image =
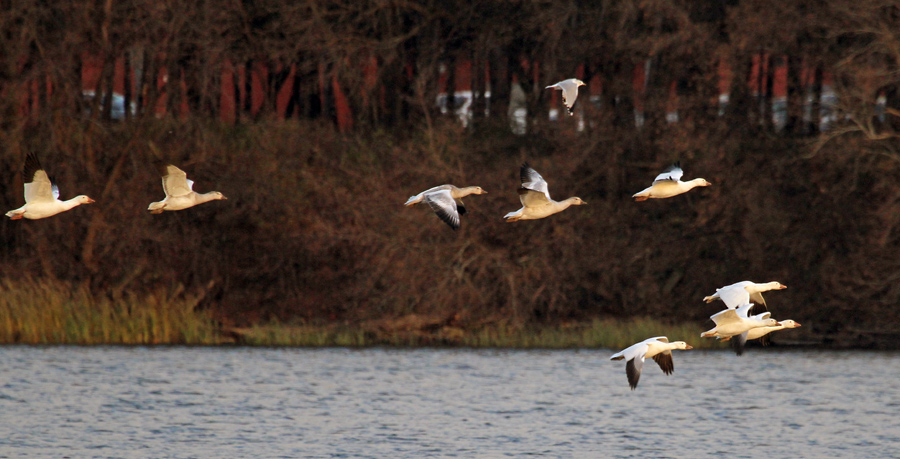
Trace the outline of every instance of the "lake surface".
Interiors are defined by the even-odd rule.
[[[729,457],[803,458],[900,456],[900,354],[873,352],[806,352],[753,348],[740,358],[727,351],[675,351],[675,374],[666,376],[648,359],[637,391],[628,389],[623,362],[608,361],[611,350],[551,351],[245,348],[131,347],[0,347],[0,457],[11,458],[236,458],[361,457],[386,458],[464,457],[487,458],[514,457]]]

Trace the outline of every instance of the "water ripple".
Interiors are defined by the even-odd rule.
[[[0,457],[362,457],[385,458],[456,457],[498,458],[503,457],[894,457],[900,436],[900,425],[895,408],[900,405],[900,354],[865,352],[794,352],[753,349],[741,359],[727,352],[694,351],[678,353],[676,374],[666,377],[649,361],[636,391],[629,390],[622,362],[609,362],[610,350],[550,351],[343,349],[1,347],[0,352]]]

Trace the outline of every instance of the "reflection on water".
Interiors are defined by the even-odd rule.
[[[649,361],[636,391],[629,390],[622,362],[608,361],[610,350],[555,351],[330,349],[0,347],[0,457],[373,457],[380,458],[545,456],[550,457],[895,457],[900,449],[900,354],[865,352],[792,352],[753,348],[741,358],[726,351],[685,351],[675,355],[675,375],[666,376]]]

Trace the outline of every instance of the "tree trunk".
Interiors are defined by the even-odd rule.
[[[171,54],[167,55],[166,66],[166,82],[164,88],[166,96],[166,111],[167,115],[177,118],[181,107],[182,97],[182,90],[181,86],[182,78],[182,71],[177,59]]]
[[[155,50],[151,49],[144,50],[142,69],[142,79],[138,105],[140,116],[144,118],[155,116],[156,107],[158,96],[158,76],[159,72],[158,61]]]
[[[291,66],[279,63],[272,63],[270,66],[268,85],[269,104],[273,113],[280,118],[282,118],[278,112],[278,98],[279,94],[287,82],[288,77],[290,73]],[[287,111],[284,116],[285,118],[288,116]]]
[[[657,135],[666,122],[668,96],[672,74],[671,70],[667,64],[667,59],[658,55],[655,59],[649,60],[649,64],[645,61],[642,66],[645,76],[645,88],[643,96],[643,109],[644,123],[643,130],[650,135]]]
[[[489,53],[489,61],[488,65],[490,98],[488,107],[489,111],[489,116],[493,118],[505,118],[509,104],[511,77],[508,71],[505,52],[498,47],[492,49]]]
[[[610,85],[611,89],[610,99],[613,109],[613,124],[616,128],[628,131],[634,131],[636,126],[635,121],[635,112],[633,86],[633,64],[623,59],[618,59],[613,63],[614,71],[613,78]]]
[[[101,119],[105,121],[109,121],[113,119],[113,109],[115,80],[115,64],[116,58],[114,54],[110,53],[107,58],[109,69],[106,73],[105,86],[102,91],[103,97],[103,109],[101,113]],[[105,69],[107,64],[104,64],[104,71]]]
[[[253,97],[252,92],[252,84],[253,66],[254,62],[251,58],[245,61],[244,68],[244,97],[242,105],[242,111],[247,117],[252,119],[252,101]]]
[[[774,81],[774,60],[771,55],[765,55],[761,57],[766,61],[765,72],[765,81],[764,83],[765,89],[762,100],[763,105],[762,110],[763,119],[762,120],[764,129],[769,132],[774,132],[775,128],[773,120],[773,113],[774,91],[773,85]]]
[[[479,123],[485,116],[486,105],[485,90],[486,83],[485,78],[486,53],[483,52],[483,45],[477,44],[475,53],[472,53],[472,73],[471,77],[472,99],[471,109],[472,111],[473,123]]]
[[[897,112],[895,113],[886,113],[885,118],[884,129],[896,133],[900,133],[900,115],[896,114],[900,112],[900,85],[894,84],[886,88],[885,93],[886,102],[885,103],[885,108]]]
[[[94,89],[94,96],[91,102],[90,115],[90,119],[99,119],[101,114],[101,108],[106,109],[106,104],[101,102],[107,98],[106,93],[111,93],[111,88],[107,88],[105,87],[109,79],[109,74],[113,73],[113,66],[112,62],[114,59],[109,53],[104,54],[100,77],[96,86]]]
[[[810,104],[810,118],[808,126],[808,132],[811,134],[817,134],[820,130],[822,118],[821,118],[823,87],[822,88],[823,76],[823,71],[821,63],[816,63],[815,66],[811,91],[812,92],[811,96],[812,100]]]
[[[123,53],[123,68],[124,77],[123,75],[124,82],[123,99],[124,109],[123,120],[128,122],[131,118],[131,113],[130,106],[133,98],[132,83],[132,64],[131,51],[129,49]]]
[[[787,57],[787,78],[786,123],[784,129],[784,133],[789,136],[797,136],[803,134],[803,113],[805,101],[805,92],[803,84],[801,80],[802,63],[802,59],[793,54]]]

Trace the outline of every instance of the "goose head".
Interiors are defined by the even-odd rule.
[[[776,281],[772,281],[764,285],[769,289],[767,290],[778,290],[784,289],[788,288],[784,285]]]
[[[785,328],[796,328],[801,326],[802,325],[792,320],[785,320],[780,322],[779,321],[779,325]]]
[[[686,350],[693,349],[693,347],[683,341],[676,341],[671,343],[673,347],[673,349],[679,349]]]
[[[480,186],[475,186],[473,191],[472,194],[482,195],[483,194],[487,194],[487,191],[483,190]]]
[[[72,199],[77,203],[80,204],[88,204],[93,203],[96,201],[95,200],[85,195],[79,195]]]
[[[572,206],[573,205],[584,205],[588,204],[579,197],[572,197],[574,198],[570,198]]]
[[[575,79],[575,83],[576,83],[578,87],[587,85],[583,81],[579,79]]]
[[[222,193],[217,191],[213,191],[213,192],[208,193],[212,200],[227,200],[227,196],[226,198]]]

